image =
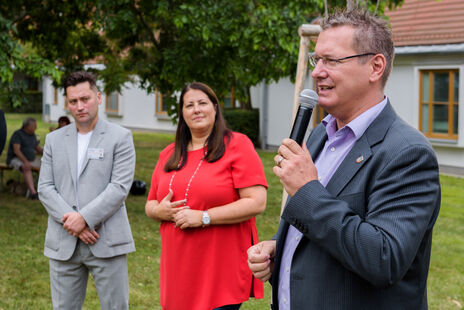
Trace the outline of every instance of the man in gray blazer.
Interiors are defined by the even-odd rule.
[[[126,254],[135,251],[135,247],[124,202],[132,183],[135,165],[135,153],[131,131],[98,118],[98,107],[102,100],[94,75],[88,72],[73,72],[65,81],[65,92],[68,109],[76,122],[47,134],[38,186],[39,198],[49,214],[44,250],[45,256],[49,257],[52,301],[54,309],[81,309],[86,293],[88,275],[89,271],[94,279],[102,309],[128,309],[128,276]]]
[[[431,251],[432,229],[438,215],[440,203],[440,187],[437,161],[431,146],[423,135],[400,119],[394,112],[383,90],[392,66],[394,51],[390,30],[384,21],[363,12],[353,11],[337,13],[325,19],[311,61],[314,68],[312,75],[317,84],[319,103],[329,114],[312,132],[305,146],[301,147],[293,140],[285,139],[279,148],[274,172],[280,179],[289,195],[275,240],[261,242],[248,250],[249,266],[255,276],[263,281],[270,279],[273,287],[273,309],[349,309],[357,310],[364,309],[427,309],[426,285]]]

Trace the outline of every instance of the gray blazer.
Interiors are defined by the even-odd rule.
[[[131,132],[123,127],[99,119],[93,131],[79,177],[77,177],[77,129],[74,123],[52,132],[47,135],[43,154],[38,186],[39,198],[49,214],[44,250],[45,256],[58,260],[68,260],[73,254],[78,238],[71,235],[63,228],[61,219],[65,213],[76,211],[77,198],[79,202],[79,211],[91,230],[96,230],[100,236],[96,244],[89,246],[94,256],[103,258],[115,256],[135,251],[135,247],[124,202],[132,184],[135,166],[135,152]],[[103,154],[94,155],[102,150]],[[93,155],[89,150],[94,149]],[[78,193],[76,196],[76,184]]]
[[[438,215],[440,204],[440,187],[437,161],[433,149],[424,136],[397,117],[389,103],[353,147],[325,188],[317,181],[308,182],[287,202],[276,237],[277,245],[274,269],[271,281],[273,285],[273,309],[278,309],[278,278],[282,251],[289,224],[293,225],[304,235],[294,254],[290,278],[291,310],[310,309],[363,309],[376,310],[427,309],[426,283],[429,266],[433,226]],[[321,124],[312,131],[306,144],[313,158],[317,158],[327,139],[325,128]]]

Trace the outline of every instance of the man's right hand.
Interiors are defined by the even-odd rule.
[[[269,280],[272,274],[273,268],[273,262],[271,259],[275,257],[276,244],[276,240],[269,240],[267,241],[263,241],[249,248],[247,252],[248,256],[248,265],[254,276],[263,282],[265,282]]]

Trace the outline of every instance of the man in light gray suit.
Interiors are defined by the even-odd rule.
[[[47,134],[38,186],[39,198],[49,214],[44,250],[45,256],[49,257],[51,292],[54,309],[81,309],[85,298],[88,275],[89,271],[94,279],[102,309],[128,309],[128,276],[126,254],[135,251],[135,247],[124,202],[132,183],[135,165],[135,153],[131,131],[98,118],[98,107],[102,100],[94,75],[88,72],[73,72],[65,81],[65,92],[68,109],[76,122]]]
[[[280,179],[289,195],[275,239],[262,242],[248,249],[249,267],[258,279],[271,281],[273,293],[273,310],[361,310],[392,310],[427,309],[427,278],[429,267],[433,227],[440,209],[440,189],[438,165],[433,149],[425,137],[398,117],[384,94],[384,87],[391,69],[394,55],[394,48],[390,30],[382,19],[361,11],[345,11],[325,18],[321,23],[322,31],[318,37],[314,53],[311,57],[312,76],[317,83],[319,105],[330,114],[311,132],[306,145],[302,147],[292,140],[285,139],[279,149],[273,170]]]

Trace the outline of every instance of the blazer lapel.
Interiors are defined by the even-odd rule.
[[[320,124],[312,131],[307,141],[307,147],[310,153],[313,160],[314,162],[323,148],[325,143],[327,139],[327,134],[325,128],[322,124]]]
[[[69,169],[74,184],[76,184],[77,170],[77,129],[74,123],[73,123],[68,126],[67,126],[65,134],[66,137],[65,142],[67,154]]]
[[[334,195],[337,196],[351,180],[357,172],[369,159],[373,155],[372,147],[383,140],[389,128],[396,117],[396,115],[389,102],[375,120],[371,124],[354,145],[330,180],[326,187],[326,189]]]
[[[325,188],[334,195],[337,196],[349,182],[361,167],[368,161],[372,154],[372,151],[370,146],[365,135],[363,135],[355,144],[351,150],[347,155],[340,166],[336,171]]]
[[[103,121],[99,119],[96,124],[91,137],[89,143],[88,147],[85,153],[85,157],[80,171],[79,172],[79,177],[85,169],[87,165],[89,160],[88,151],[91,148],[96,148],[100,143],[103,137],[103,135],[106,129],[106,127]]]

